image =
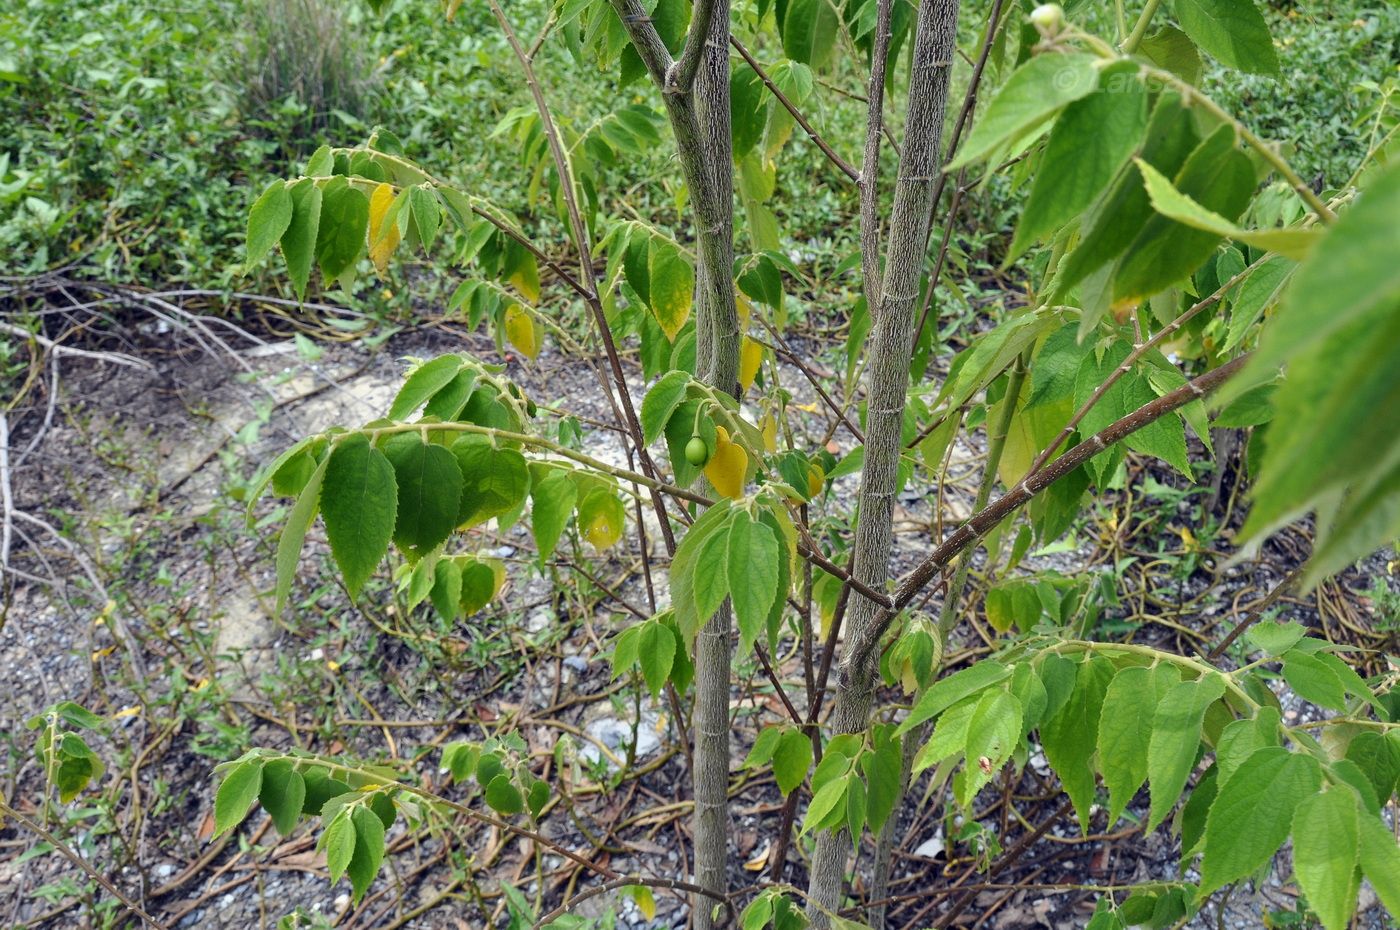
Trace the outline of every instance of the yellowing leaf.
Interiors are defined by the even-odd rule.
[[[588,521],[583,532],[584,538],[598,550],[606,549],[618,542],[622,535],[623,525],[615,519],[615,514],[610,510],[603,508],[594,513]]]
[[[746,328],[748,325],[752,316],[752,303],[743,293],[739,292],[736,287],[735,300],[741,328]]]
[[[768,413],[761,418],[759,425],[763,438],[765,450],[771,454],[776,452],[777,448],[777,426],[776,421],[772,414]]]
[[[400,241],[400,234],[396,222],[384,223],[395,198],[392,186],[387,183],[380,183],[370,196],[369,223],[370,256],[377,270],[383,275],[389,260]]]
[[[542,328],[536,319],[518,304],[512,304],[505,310],[504,321],[504,330],[507,341],[528,359],[533,360],[539,355],[542,345]]]
[[[529,303],[534,304],[538,302],[540,294],[540,288],[538,266],[533,254],[525,253],[513,272],[509,276],[508,280],[526,299]]]
[[[656,906],[651,888],[646,886],[631,886],[629,890],[632,898],[638,909],[647,921],[655,920]]]
[[[656,320],[670,341],[674,342],[690,316],[695,282],[694,268],[679,247],[670,239],[657,235],[649,240],[648,267],[651,310]]]
[[[761,364],[763,352],[762,345],[745,335],[741,342],[739,373],[739,380],[741,391],[746,391],[753,385]]]
[[[749,457],[743,448],[730,440],[728,432],[722,427],[716,426],[717,435],[715,449],[704,470],[704,474],[718,493],[728,498],[737,498],[742,494]]]

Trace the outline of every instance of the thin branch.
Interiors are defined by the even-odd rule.
[[[808,120],[777,86],[761,65],[737,37],[731,35],[730,42],[768,89],[784,107],[813,142],[834,165],[852,181],[859,183],[860,173],[837,153],[812,126]]]
[[[167,926],[154,918],[139,905],[129,898],[104,876],[87,863],[80,855],[52,833],[22,813],[0,800],[0,813],[12,818],[53,846],[54,849],[80,869],[116,898],[129,911],[139,917],[156,930],[170,930]]]
[[[954,558],[1035,496],[1107,448],[1146,426],[1217,389],[1243,366],[1250,356],[1246,354],[1201,375],[1175,390],[1161,396],[1111,424],[1066,452],[1044,467],[1027,475],[1015,488],[968,519],[908,574],[895,593],[893,611],[886,610],[878,621],[878,635],[871,637],[870,642],[877,643],[897,613],[909,605],[924,587]]]

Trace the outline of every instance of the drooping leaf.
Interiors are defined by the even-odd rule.
[[[1033,242],[1054,231],[1086,210],[1111,182],[1140,143],[1147,126],[1147,91],[1131,72],[1132,66],[1105,69],[1100,75],[1098,90],[1068,105],[1054,125],[1009,251],[1008,262]]]
[[[271,817],[278,833],[285,837],[293,831],[301,814],[306,794],[305,780],[289,760],[274,760],[263,767],[259,796],[260,803]]]
[[[263,765],[259,759],[248,759],[231,769],[220,784],[215,797],[215,828],[214,837],[221,835],[241,823],[252,804],[258,797],[261,786]]]
[[[1082,829],[1087,832],[1096,779],[1089,763],[1096,749],[1098,726],[1106,690],[1114,675],[1114,667],[1108,660],[1095,656],[1079,662],[1073,690],[1068,700],[1058,713],[1041,724],[1040,733],[1046,758],[1059,776],[1065,791],[1072,801]]]
[[[319,464],[306,484],[289,514],[279,538],[275,561],[277,578],[275,592],[275,614],[280,616],[295,577],[306,533],[315,517],[319,505],[322,484],[329,460],[328,456]]]
[[[812,746],[810,738],[800,730],[793,728],[782,730],[773,749],[772,764],[775,779],[781,792],[786,796],[802,784],[810,767],[813,756]]]
[[[650,288],[650,305],[656,320],[670,341],[674,342],[690,316],[695,280],[694,267],[674,241],[658,234],[650,238],[648,257],[648,269]]]
[[[1311,908],[1317,914],[1326,930],[1346,930],[1355,909],[1359,887],[1357,869],[1360,853],[1360,845],[1357,800],[1349,788],[1333,787],[1305,799],[1295,813],[1292,830],[1294,870]]]
[[[462,370],[463,361],[459,355],[449,354],[431,360],[417,367],[407,378],[395,397],[388,412],[389,419],[402,420],[429,401],[455,379]]]
[[[441,445],[426,443],[414,432],[395,435],[385,444],[384,452],[393,467],[398,491],[396,524],[393,537],[396,544],[416,559],[448,539],[456,525],[463,483],[461,471],[453,454]]]
[[[728,586],[740,635],[740,655],[747,655],[764,629],[774,599],[785,594],[778,590],[780,553],[777,537],[767,525],[751,518],[745,511],[736,512],[730,526],[727,560]]]
[[[644,679],[653,696],[659,693],[671,671],[676,649],[675,639],[670,630],[660,622],[650,621],[642,626],[637,652],[638,658]]]
[[[321,213],[316,242],[316,260],[326,283],[339,279],[348,272],[352,272],[355,264],[365,249],[369,216],[369,200],[361,191],[351,186],[343,178],[337,177],[328,182],[322,190]]]
[[[312,266],[315,259],[322,205],[322,190],[311,178],[305,178],[291,187],[292,217],[280,240],[281,247],[295,292],[299,300],[304,300]]]
[[[326,853],[328,871],[332,882],[337,882],[344,873],[352,858],[356,843],[356,837],[350,808],[343,806],[326,827],[321,843]]]
[[[1220,674],[1207,674],[1198,679],[1177,683],[1162,696],[1152,718],[1152,731],[1148,753],[1148,773],[1151,801],[1148,831],[1155,829],[1174,808],[1185,787],[1196,759],[1197,749],[1201,740],[1201,727],[1208,707],[1225,693],[1225,680]]]
[[[550,559],[573,511],[577,497],[577,486],[567,473],[551,468],[544,475],[531,483],[531,525],[539,557],[542,562]]]
[[[1179,682],[1179,674],[1173,665],[1163,663],[1150,667],[1132,667],[1121,670],[1109,685],[1104,698],[1097,739],[1098,760],[1105,787],[1109,793],[1108,823],[1116,824],[1122,812],[1148,778],[1148,752],[1153,731],[1152,720],[1162,698],[1172,686]]]
[[[1318,789],[1321,779],[1318,763],[1313,758],[1278,747],[1270,747],[1259,750],[1243,763],[1228,782],[1221,786],[1207,818],[1201,874],[1200,895],[1204,895],[1250,874],[1270,859],[1286,838],[1298,805]]]
[[[963,699],[1011,676],[1011,670],[1002,664],[990,660],[981,662],[939,680],[923,694],[898,729],[897,734],[902,736],[920,724],[936,716]]]
[[[285,181],[278,180],[271,183],[251,207],[247,225],[245,266],[250,268],[259,261],[281,240],[291,223],[293,214],[292,196]]]
[[[383,453],[372,446],[363,434],[354,434],[338,442],[330,454],[322,486],[321,508],[333,555],[352,597],[358,593],[386,552],[394,531],[397,511],[397,486],[393,467]]]
[[[380,869],[385,847],[384,835],[385,829],[383,822],[369,807],[362,805],[354,807],[351,817],[355,838],[353,855],[346,866],[346,873],[352,883],[352,899],[357,903],[362,899]]]
[[[1264,18],[1252,0],[1172,0],[1172,8],[1181,27],[1200,47],[1229,67],[1253,73],[1276,75],[1279,69],[1272,38]]]

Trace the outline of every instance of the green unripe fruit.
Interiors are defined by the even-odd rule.
[[[687,462],[691,465],[697,467],[703,466],[708,462],[710,455],[710,450],[704,439],[698,435],[693,435],[686,445],[684,453]]]
[[[1030,21],[1041,34],[1046,37],[1052,37],[1059,32],[1064,23],[1064,12],[1061,6],[1055,3],[1047,3],[1036,7],[1030,15]]]

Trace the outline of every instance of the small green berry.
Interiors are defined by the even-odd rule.
[[[698,435],[692,435],[685,448],[684,453],[687,462],[691,465],[697,467],[703,466],[708,462],[710,455],[710,450],[704,439]]]

